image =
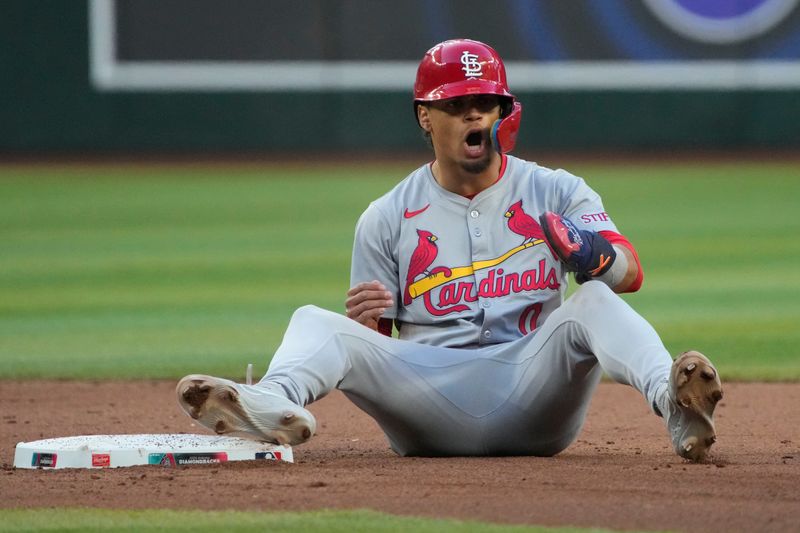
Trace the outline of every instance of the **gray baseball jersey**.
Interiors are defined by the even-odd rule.
[[[352,261],[351,286],[363,281],[380,280],[395,296],[395,305],[383,315],[398,320],[401,338],[430,345],[458,347],[509,342],[535,330],[562,301],[567,285],[565,271],[544,242],[538,219],[546,210],[567,216],[582,229],[617,231],[604,209],[600,197],[581,179],[563,170],[553,170],[510,156],[504,156],[499,182],[470,199],[443,189],[433,177],[430,164],[419,168],[388,193],[371,204],[361,217],[357,226]]]
[[[352,284],[378,279],[394,293],[396,305],[384,314],[400,323],[401,339],[390,338],[339,314],[308,305],[296,311],[262,381],[281,386],[290,400],[305,406],[337,388],[379,423],[394,450],[401,455],[552,455],[564,449],[576,438],[582,426],[591,396],[603,371],[617,381],[635,386],[651,406],[664,396],[672,360],[652,327],[600,280],[587,281],[565,302],[566,274],[543,240],[537,217],[548,210],[564,214],[585,230],[616,232],[598,196],[582,180],[562,170],[552,170],[505,155],[498,182],[470,199],[448,192],[436,183],[428,164],[414,172],[390,192],[370,205],[358,223],[353,253]]]

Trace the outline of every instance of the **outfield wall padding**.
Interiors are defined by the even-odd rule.
[[[227,151],[277,152],[357,150],[413,150],[425,147],[411,112],[411,82],[407,90],[269,92],[251,91],[101,91],[90,83],[88,6],[85,2],[51,0],[11,0],[4,3],[4,13],[0,20],[0,69],[3,79],[3,97],[0,101],[0,153],[132,151],[158,152]],[[800,144],[800,93],[795,88],[764,90],[536,90],[517,92],[524,105],[523,125],[518,145],[527,149],[638,149],[698,148],[702,149],[793,148]]]

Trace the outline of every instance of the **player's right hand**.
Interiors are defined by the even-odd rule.
[[[616,257],[616,252],[610,242],[597,232],[579,229],[575,224],[566,217],[552,212],[546,212],[540,216],[540,224],[548,244],[557,257],[563,262],[567,270],[576,273],[576,281],[580,284],[601,275],[610,269]]]
[[[376,280],[375,281],[359,283],[348,290],[345,304],[347,317],[356,321],[374,330],[378,331],[378,322],[384,313],[386,309],[393,305],[392,295],[383,284]]]

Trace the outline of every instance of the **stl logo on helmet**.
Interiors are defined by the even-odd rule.
[[[465,73],[465,78],[474,78],[482,76],[482,64],[478,60],[479,56],[468,51],[463,51],[461,58],[461,63],[464,65],[462,69]]]

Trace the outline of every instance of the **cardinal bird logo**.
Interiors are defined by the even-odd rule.
[[[522,200],[519,200],[508,208],[504,216],[508,219],[508,226],[510,230],[524,238],[522,244],[545,238],[543,230],[537,221],[523,210],[522,205]]]
[[[438,253],[438,247],[435,242],[438,238],[429,231],[417,229],[417,233],[419,237],[417,245],[411,256],[407,276],[406,284],[404,292],[404,305],[411,305],[412,299],[409,291],[409,287],[420,274],[428,274],[428,269],[435,259]]]

